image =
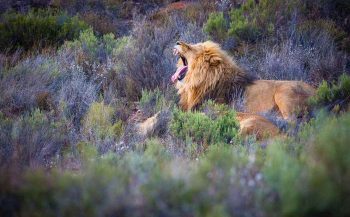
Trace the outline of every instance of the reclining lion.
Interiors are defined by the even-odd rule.
[[[229,104],[233,102],[238,98],[243,97],[244,101],[244,111],[253,114],[257,114],[274,110],[278,112],[285,120],[292,120],[295,116],[296,112],[305,110],[307,107],[307,99],[311,96],[315,94],[315,89],[309,85],[301,81],[260,80],[257,80],[245,73],[219,45],[211,41],[207,41],[203,43],[189,44],[182,42],[177,42],[174,48],[174,54],[179,56],[183,65],[179,67],[175,74],[172,76],[172,80],[176,84],[180,98],[180,106],[185,110],[190,110],[197,107],[205,100],[210,99],[218,103],[224,103]]]
[[[257,140],[262,140],[267,138],[276,136],[280,134],[280,131],[278,127],[268,120],[260,115],[241,112],[236,112],[236,118],[239,123],[240,128],[239,133],[243,137],[251,135],[255,135]],[[175,86],[179,91],[184,84],[183,79],[185,76],[187,71],[187,67],[184,67],[183,60],[179,59],[177,66],[177,72],[173,75],[172,80],[175,84]]]

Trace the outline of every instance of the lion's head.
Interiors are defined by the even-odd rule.
[[[221,49],[219,45],[211,41],[206,41],[206,42],[194,44],[190,44],[183,42],[177,42],[174,48],[174,54],[179,56],[178,69],[172,77],[173,83],[176,83],[180,97],[180,104],[184,110],[189,110],[199,105],[206,99],[211,99],[221,103],[229,103],[232,99],[234,92],[241,91],[248,84],[252,83],[253,79],[249,76],[241,69],[237,65],[227,53]]]

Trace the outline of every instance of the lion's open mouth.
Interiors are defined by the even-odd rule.
[[[171,80],[174,84],[177,81],[181,81],[186,75],[188,68],[188,64],[187,59],[180,54],[179,53],[175,48],[174,51],[174,55],[179,55],[183,63],[183,66],[179,67],[173,75],[172,75]]]

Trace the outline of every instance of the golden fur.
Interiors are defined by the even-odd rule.
[[[301,81],[255,80],[241,69],[237,65],[227,53],[221,49],[219,45],[211,41],[207,41],[203,43],[193,44],[189,44],[182,42],[177,42],[175,49],[179,56],[186,59],[188,66],[188,70],[186,75],[181,84],[176,84],[180,98],[180,105],[185,110],[190,110],[195,108],[207,99],[211,99],[219,103],[230,103],[235,100],[235,96],[241,95],[244,99],[244,111],[255,114],[272,110],[276,110],[284,119],[292,119],[296,111],[300,111],[305,109],[307,99],[315,93],[315,89],[309,85]]]
[[[257,140],[262,140],[270,137],[274,137],[280,135],[280,131],[278,127],[268,120],[260,115],[253,114],[240,112],[237,112],[236,115],[237,120],[239,123],[240,127],[239,134],[242,136],[255,135]]]

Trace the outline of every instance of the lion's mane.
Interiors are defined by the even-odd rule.
[[[197,107],[202,102],[208,99],[211,99],[219,103],[230,103],[236,95],[238,97],[243,93],[246,86],[254,82],[254,78],[243,71],[229,56],[226,52],[221,49],[219,45],[210,41],[201,43],[202,47],[197,52],[189,62],[187,75],[184,79],[185,86],[179,89],[180,101],[180,105],[186,110],[187,110]]]

